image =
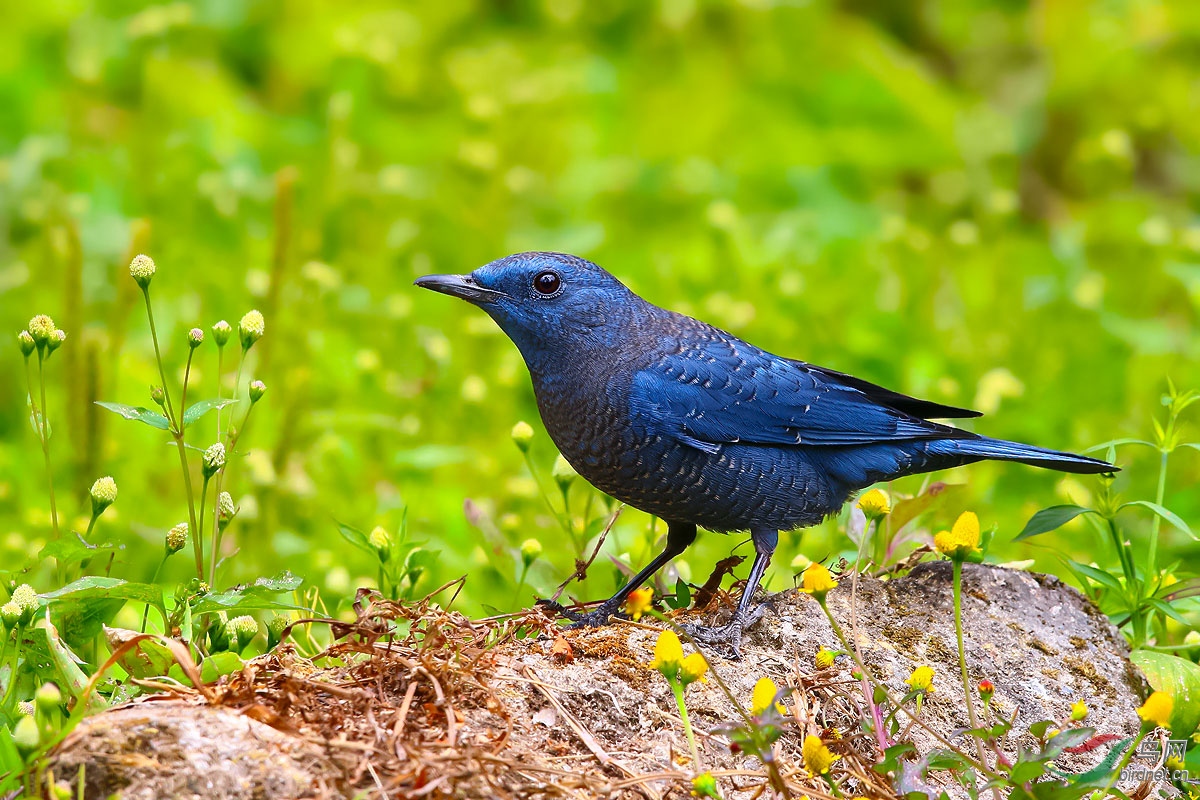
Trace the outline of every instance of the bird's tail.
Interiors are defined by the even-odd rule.
[[[952,458],[956,456],[971,460],[985,459],[1011,461],[1064,472],[1090,474],[1115,472],[1120,469],[1104,461],[1072,453],[1052,450],[1016,442],[980,437],[935,440],[930,443],[930,451]]]

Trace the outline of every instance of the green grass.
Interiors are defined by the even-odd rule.
[[[479,311],[411,287],[412,278],[431,271],[464,271],[518,249],[563,249],[597,260],[651,300],[704,318],[773,351],[837,368],[910,393],[987,412],[974,431],[1076,451],[1117,437],[1147,438],[1167,383],[1200,388],[1200,217],[1200,117],[1194,113],[1200,8],[1189,2],[1097,4],[929,3],[898,12],[891,3],[573,2],[537,3],[185,3],[146,7],[130,2],[31,4],[3,13],[0,80],[0,330],[15,335],[34,313],[50,313],[70,338],[47,365],[55,481],[63,530],[86,528],[91,481],[112,474],[122,493],[90,538],[118,545],[111,574],[146,582],[159,564],[165,531],[189,516],[177,458],[163,432],[96,411],[93,399],[149,406],[148,385],[159,382],[148,327],[126,265],[136,251],[156,258],[155,309],[168,382],[180,380],[188,329],[262,309],[268,331],[246,367],[269,386],[226,485],[243,508],[225,539],[239,550],[217,575],[217,589],[290,568],[344,611],[357,585],[379,581],[377,559],[339,537],[338,522],[368,532],[378,524],[429,551],[412,593],[469,575],[457,606],[475,615],[524,605],[570,575],[574,556],[508,433],[519,419],[536,427],[531,456],[548,488],[555,453],[542,428],[518,353]],[[1099,533],[1083,520],[1028,543],[1011,541],[1038,508],[1097,496],[1099,484],[1018,466],[983,464],[939,477],[970,486],[926,523],[938,531],[968,507],[997,530],[990,554],[1062,573],[1058,553],[1116,569]],[[42,453],[29,422],[20,355],[14,344],[0,355],[0,564],[43,593],[56,585],[51,565],[35,557],[52,535]],[[790,586],[795,553],[821,559],[853,548],[832,526],[785,538],[769,586]],[[1200,452],[1175,454],[1163,504],[1200,529]],[[648,517],[627,509],[609,539],[609,552],[639,565],[653,550]],[[1123,449],[1116,489],[1131,498],[1155,497],[1157,455]],[[698,583],[739,539],[704,534],[681,568]],[[216,353],[209,341],[195,354],[193,399],[217,396]],[[1158,563],[1196,559],[1196,542],[1163,525]],[[605,596],[619,576],[602,555],[578,596]],[[521,541],[533,537],[546,546],[516,597]],[[600,517],[601,501],[576,482],[570,510]],[[162,572],[169,587],[195,574],[187,550]],[[215,413],[194,427],[187,441],[200,449],[215,441]],[[1130,535],[1144,542],[1153,521],[1129,517]],[[916,493],[920,478],[892,488]]]

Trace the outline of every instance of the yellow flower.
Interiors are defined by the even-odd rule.
[[[707,683],[706,674],[709,667],[703,655],[698,652],[687,655],[683,660],[679,672],[679,678],[684,686],[696,681]]]
[[[653,591],[652,587],[643,587],[643,588],[635,590],[629,594],[625,601],[625,608],[627,612],[634,621],[639,620],[644,613],[652,607]]]
[[[935,537],[935,548],[944,555],[956,561],[964,560],[979,550],[981,538],[978,516],[973,512],[968,511],[962,513],[955,522],[951,531],[941,531]]]
[[[922,665],[915,668],[905,682],[909,687],[915,691],[927,693],[933,693],[934,689],[933,685],[934,671],[932,668],[926,665]]]
[[[1154,691],[1136,712],[1143,722],[1143,727],[1168,727],[1173,707],[1173,700],[1171,696],[1161,691]]]
[[[886,515],[890,513],[890,500],[887,494],[881,489],[872,489],[860,497],[857,504],[859,509],[869,518],[878,518]]]
[[[681,642],[677,636],[670,628],[662,631],[657,639],[654,651],[654,659],[651,663],[650,667],[657,670],[669,681],[676,680],[684,658]]]
[[[802,574],[801,583],[801,591],[812,595],[819,601],[823,600],[826,594],[838,585],[826,567],[818,562],[811,562]]]
[[[815,665],[817,669],[827,669],[834,665],[837,653],[829,650],[822,646],[817,652],[814,659]]]
[[[692,783],[691,796],[696,797],[720,798],[720,796],[715,779],[711,772],[706,771],[694,777]]]
[[[774,709],[781,715],[786,713],[786,709],[782,704],[775,702],[778,692],[776,684],[769,677],[762,677],[756,683],[752,691],[751,705],[750,712],[752,716],[758,716],[763,714],[773,705]]]
[[[1086,705],[1081,699],[1072,703],[1070,718],[1073,721],[1082,721],[1087,717],[1089,710]]]
[[[807,735],[804,740],[802,747],[802,754],[805,767],[813,776],[826,774],[830,769],[832,764],[840,758],[834,755],[817,735]]]

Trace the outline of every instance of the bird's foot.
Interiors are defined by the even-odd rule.
[[[612,618],[627,619],[627,617],[619,611],[619,605],[611,605],[605,602],[591,612],[582,612],[571,609],[555,601],[546,599],[539,599],[536,605],[571,621],[568,628],[573,629],[596,627],[600,627],[611,624]]]
[[[682,625],[683,630],[699,643],[711,646],[722,646],[723,650],[722,655],[730,660],[741,660],[740,644],[745,631],[759,621],[771,606],[767,601],[746,609],[739,608],[727,624],[718,626],[701,625],[690,623]]]

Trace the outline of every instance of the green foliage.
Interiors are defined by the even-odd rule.
[[[564,249],[595,259],[652,300],[707,319],[773,351],[824,364],[943,403],[977,407],[989,416],[968,428],[1067,450],[1110,439],[1125,470],[1109,483],[992,463],[940,476],[952,493],[916,476],[888,488],[899,499],[890,517],[856,529],[837,520],[782,542],[768,588],[790,586],[789,559],[837,553],[893,569],[965,508],[986,506],[999,534],[988,552],[1073,578],[1141,644],[1196,658],[1182,638],[1196,624],[1198,583],[1177,565],[1195,563],[1200,453],[1183,412],[1196,396],[1169,389],[1165,422],[1156,417],[1161,376],[1200,387],[1200,225],[1195,214],[1200,126],[1193,101],[1200,8],[1184,0],[1154,4],[889,3],[571,2],[274,5],[199,1],[156,5],[96,2],[24,5],[4,15],[0,130],[0,331],[19,332],[33,309],[58,319],[0,354],[0,579],[33,584],[60,638],[23,625],[0,658],[19,667],[18,645],[96,670],[110,651],[101,629],[154,629],[203,642],[217,616],[329,603],[330,616],[347,610],[359,585],[409,599],[468,574],[455,605],[467,613],[516,610],[589,563],[572,595],[605,596],[660,546],[661,526],[554,468],[556,453],[540,429],[508,448],[513,423],[538,417],[520,357],[482,314],[411,288],[420,273],[467,270],[517,249]],[[659,594],[681,608],[735,539],[706,535],[660,579]],[[103,514],[88,513],[87,485],[111,473],[123,495]],[[0,684],[25,698],[47,674],[0,666]],[[254,376],[272,385],[247,437],[246,384]],[[164,556],[163,535],[183,520],[194,558]],[[201,451],[221,440],[229,461],[210,481],[200,478]],[[254,306],[264,311],[267,334],[226,323]],[[0,724],[0,775],[20,757]],[[394,537],[385,554],[362,533],[379,527]],[[223,489],[239,510],[223,522],[214,510]],[[293,577],[265,580],[285,568],[313,588],[301,603]],[[1155,419],[1152,440],[1131,439],[1144,418]],[[65,693],[79,679],[56,666]],[[193,325],[213,335],[194,348]]]

